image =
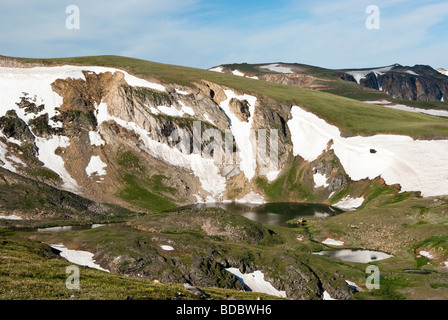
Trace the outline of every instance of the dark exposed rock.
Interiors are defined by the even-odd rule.
[[[230,107],[230,111],[237,116],[237,117],[240,121],[247,122],[250,116],[249,105],[248,101],[246,100],[241,101],[233,97],[230,101],[229,105]]]
[[[31,132],[28,126],[24,121],[19,118],[14,110],[11,110],[6,113],[6,115],[0,118],[0,128],[5,136],[9,138],[13,138],[19,140],[23,142],[33,143],[35,139],[34,135]]]
[[[337,157],[335,155],[333,150],[329,150],[331,151],[326,152],[322,157],[313,162],[315,173],[319,173],[329,178],[327,180],[328,186],[328,190],[332,192],[340,189],[350,181],[349,176],[345,172]]]
[[[49,125],[49,118],[48,113],[45,114],[37,117],[33,119],[29,120],[29,125],[32,130],[37,136],[47,138],[51,138],[51,136],[56,134],[60,132],[60,128],[54,128]]]
[[[345,72],[344,72],[337,71],[333,73],[333,76],[337,77],[343,80],[351,82],[355,82],[356,84],[356,80],[352,75]]]
[[[384,91],[391,95],[396,99],[409,100],[432,101],[440,101],[444,97],[448,97],[448,80],[439,81],[430,77],[424,76],[416,76],[411,74],[395,73],[387,73],[378,77],[380,85]]]
[[[379,84],[377,75],[373,72],[372,72],[368,74],[367,74],[365,78],[360,80],[360,82],[361,86],[362,86],[373,89],[379,90],[380,87]]]
[[[27,97],[23,96],[25,97],[21,97],[21,101],[15,105],[19,106],[19,108],[24,108],[25,110],[25,114],[32,113],[37,114],[43,110],[44,110],[45,106],[43,105],[39,105],[38,107],[35,102],[31,101],[30,97]]]

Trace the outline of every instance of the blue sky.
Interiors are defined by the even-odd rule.
[[[158,62],[202,68],[207,68],[221,64],[237,62],[257,63],[274,62],[296,62],[332,68],[383,66],[398,63],[405,65],[424,64],[448,69],[448,2],[432,0],[343,0],[321,0],[317,1],[285,0],[272,1],[258,0],[234,1],[207,0],[130,0],[126,1],[50,0],[31,1],[27,0],[0,0],[0,54],[21,57],[60,57],[107,54],[124,55]],[[68,16],[65,11],[68,5],[77,5],[80,10],[80,30],[68,30],[64,24]],[[380,30],[368,30],[364,23],[369,15],[365,12],[368,5],[376,5],[380,10]]]

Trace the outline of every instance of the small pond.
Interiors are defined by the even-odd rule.
[[[197,204],[184,207],[183,208],[203,209],[212,207],[221,208],[230,212],[241,215],[249,219],[266,225],[285,226],[291,226],[286,223],[287,221],[302,218],[324,218],[334,216],[343,212],[342,210],[330,206],[319,204],[295,203],[272,203],[262,204],[240,203],[208,203],[204,204]]]
[[[342,250],[326,251],[320,251],[313,254],[328,256],[332,258],[348,262],[368,263],[387,259],[393,257],[393,256],[382,252],[365,250],[340,249]]]

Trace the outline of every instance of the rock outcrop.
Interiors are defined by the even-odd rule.
[[[428,101],[447,101],[448,97],[448,77],[429,66],[423,65],[416,65],[412,67],[404,67],[400,65],[395,65],[387,71],[376,71],[377,69],[372,69],[371,72],[360,70],[348,70],[335,72],[334,75],[346,81],[357,82],[353,74],[362,73],[361,77],[358,84],[364,87],[382,91],[392,96],[393,98],[401,100]]]

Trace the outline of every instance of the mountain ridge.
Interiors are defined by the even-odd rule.
[[[347,172],[349,165],[340,161],[342,156],[336,147],[322,145],[315,155],[309,159],[295,146],[303,140],[292,137],[293,127],[307,126],[314,121],[323,121],[342,132],[318,138],[334,142],[341,138],[358,137],[359,133],[347,134],[343,128],[351,130],[364,122],[369,133],[363,139],[383,133],[371,121],[384,125],[389,121],[391,130],[383,132],[390,134],[417,133],[415,124],[434,136],[425,139],[440,139],[434,144],[444,144],[444,137],[433,133],[448,126],[444,119],[388,109],[317,91],[274,84],[232,75],[219,76],[217,82],[213,72],[142,62],[140,73],[149,67],[147,77],[139,78],[123,70],[103,65],[116,63],[117,58],[123,64],[141,62],[134,59],[107,56],[97,57],[61,59],[50,60],[19,60],[23,65],[41,63],[46,67],[2,69],[4,76],[17,78],[3,83],[10,96],[3,96],[3,115],[0,119],[3,144],[7,147],[1,159],[6,167],[18,170],[30,178],[40,177],[45,182],[88,197],[134,209],[142,207],[151,210],[203,201],[237,201],[251,194],[272,201],[271,185],[280,184],[297,164],[304,170],[295,180],[304,188],[298,191],[291,182],[283,185],[286,191],[283,201],[310,201],[334,203],[342,199],[331,196],[353,184],[362,185],[363,178],[374,179],[386,173],[369,169],[376,173],[360,175],[352,181],[354,172]],[[202,134],[210,129],[222,135],[228,130],[233,136],[232,158],[242,162],[226,165],[177,151],[171,136],[177,129],[194,137],[195,121],[200,121]],[[278,129],[278,169],[267,171],[267,178],[260,174],[263,167],[259,159],[255,159],[255,141],[247,140],[250,130],[269,129]],[[158,79],[152,74],[162,68],[165,75],[168,70],[191,73],[187,78],[198,77],[191,87]],[[306,114],[316,113],[319,120],[310,120],[309,124],[293,121],[294,115],[290,112],[296,104]],[[322,173],[331,184],[332,188],[315,186],[314,180]],[[363,187],[352,194],[351,197],[368,197]],[[406,182],[394,175],[389,185]],[[80,61],[91,65],[70,66],[65,63]],[[45,88],[43,80],[32,82],[37,71],[40,79],[48,78]],[[260,88],[270,88],[272,94],[259,94]],[[409,191],[425,191],[415,183]],[[13,87],[22,84],[26,77],[28,89]],[[135,167],[126,166],[126,161],[135,161]],[[238,89],[228,86],[228,81],[234,81]],[[419,168],[420,174],[429,174],[429,170]],[[99,61],[99,66],[91,66],[92,59]],[[248,85],[247,91],[239,91],[241,85]],[[200,149],[207,147],[207,143],[202,140]],[[276,100],[276,95],[284,95],[281,101]],[[290,98],[300,100],[285,104]],[[225,151],[225,146],[219,146],[217,150]],[[333,112],[344,107],[344,112]],[[367,151],[374,149],[374,143]]]

